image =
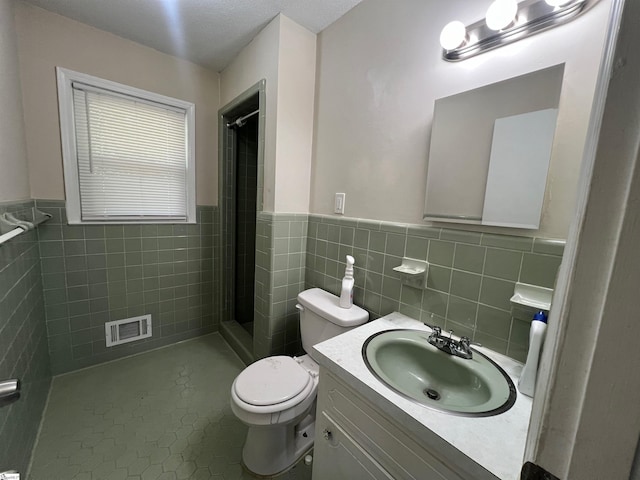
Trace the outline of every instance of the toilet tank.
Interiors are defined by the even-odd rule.
[[[352,329],[367,322],[369,315],[365,310],[355,305],[348,309],[343,308],[339,306],[339,297],[318,288],[302,291],[297,297],[300,307],[300,331],[304,350],[315,360],[312,347],[316,344]]]

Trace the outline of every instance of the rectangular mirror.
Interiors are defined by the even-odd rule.
[[[437,100],[435,104],[427,177],[424,217],[427,220],[531,229],[538,229],[542,209],[564,69],[564,64],[552,67]]]

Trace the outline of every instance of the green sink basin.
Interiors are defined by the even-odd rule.
[[[514,384],[504,370],[489,358],[476,350],[472,350],[473,358],[465,359],[451,355],[439,350],[428,342],[429,332],[403,329],[380,332],[368,338],[363,346],[362,352],[365,363],[374,376],[397,393],[424,406],[453,414],[471,416],[488,416],[500,414],[509,409],[515,403],[516,391]]]

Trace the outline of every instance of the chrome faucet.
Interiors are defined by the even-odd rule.
[[[457,356],[461,358],[468,359],[472,359],[472,352],[470,346],[471,342],[469,338],[465,336],[461,337],[459,341],[454,340],[452,337],[453,330],[449,331],[449,336],[448,338],[442,335],[442,329],[437,326],[433,326],[426,324],[425,325],[432,329],[432,332],[428,338],[428,342],[440,350],[451,355]]]

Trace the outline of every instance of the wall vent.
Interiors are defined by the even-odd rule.
[[[108,322],[105,323],[106,342],[106,346],[109,347],[138,340],[152,336],[151,314],[142,316]]]

